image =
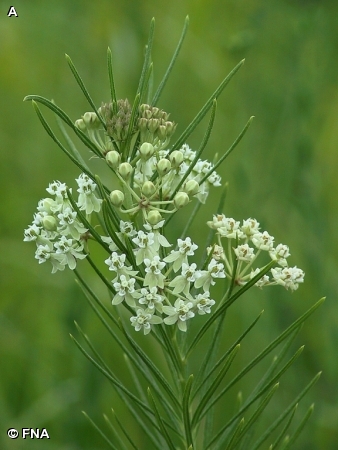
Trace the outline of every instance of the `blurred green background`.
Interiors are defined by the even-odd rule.
[[[64,52],[71,56],[97,105],[109,98],[105,59],[107,46],[112,48],[118,97],[132,99],[136,90],[150,19],[156,17],[156,30],[153,57],[155,64],[155,87],[160,80],[177,42],[186,14],[190,15],[190,28],[180,58],[159,104],[179,124],[177,135],[190,121],[224,76],[244,57],[247,61],[219,99],[215,127],[206,151],[207,157],[227,149],[251,115],[256,117],[245,138],[221,169],[221,176],[230,184],[225,213],[238,219],[254,217],[280,242],[289,244],[292,255],[290,263],[306,270],[306,282],[293,295],[280,288],[258,291],[242,300],[233,309],[229,335],[235,335],[264,308],[265,314],[244,350],[251,357],[271,339],[323,295],[327,296],[326,302],[305,325],[296,343],[306,345],[304,353],[281,386],[280,404],[296,395],[320,369],[324,371],[321,379],[304,400],[304,408],[315,402],[315,411],[295,448],[311,450],[336,449],[338,444],[338,315],[337,296],[338,212],[337,203],[338,129],[338,3],[333,0],[207,0],[173,0],[169,2],[150,0],[99,0],[95,2],[73,0],[14,2],[19,18],[7,18],[9,5],[2,0],[0,11],[0,145],[1,157],[0,280],[1,284],[0,335],[1,370],[0,375],[0,448],[5,449],[103,449],[107,446],[80,413],[85,409],[97,423],[103,424],[102,413],[122,407],[110,386],[79,352],[69,337],[69,332],[76,334],[73,319],[77,320],[123,377],[119,353],[93,315],[75,284],[71,271],[51,276],[49,267],[39,266],[34,257],[34,245],[23,243],[23,230],[30,223],[38,200],[45,196],[45,188],[51,180],[59,179],[72,185],[77,172],[46,135],[29,103],[21,102],[25,95],[38,94],[53,99],[75,120],[89,109],[64,60]],[[12,441],[5,436],[8,427],[46,427],[51,437],[49,441]],[[200,224],[211,218],[220,195],[215,188],[192,233],[194,240],[202,242],[207,228]],[[190,146],[196,149],[204,132],[203,125],[189,139]]]

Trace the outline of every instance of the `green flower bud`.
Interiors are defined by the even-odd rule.
[[[184,192],[179,192],[175,195],[174,200],[174,204],[177,209],[181,208],[185,206],[189,203],[189,196]]]
[[[171,162],[173,168],[177,168],[182,164],[183,160],[183,153],[177,150],[175,151],[173,151],[169,156],[169,158]]]
[[[142,192],[146,197],[150,197],[151,196],[156,192],[156,188],[154,184],[150,181],[146,181],[143,185],[142,188]]]
[[[83,120],[81,119],[79,119],[75,121],[75,126],[83,132],[87,131],[86,130],[86,126]]]
[[[42,205],[45,211],[50,213],[52,212],[51,209],[52,206],[55,206],[55,201],[53,199],[49,198],[46,198],[42,200]]]
[[[145,142],[141,145],[140,150],[141,157],[145,160],[148,160],[154,153],[155,150],[152,144]]]
[[[95,112],[86,112],[82,117],[83,120],[87,128],[93,128],[91,129],[97,128],[100,126],[100,122]]]
[[[132,172],[132,166],[127,162],[123,162],[119,167],[118,171],[122,177],[125,180],[129,178]]]
[[[165,121],[166,131],[167,136],[171,136],[174,132],[177,126],[177,124],[173,122],[167,121],[166,123]]]
[[[120,163],[121,157],[119,153],[117,151],[113,150],[111,151],[109,151],[106,155],[106,160],[109,166],[110,166],[115,169],[117,169]]]
[[[115,207],[120,207],[123,203],[124,199],[124,195],[122,191],[119,190],[115,190],[110,193],[110,199],[112,203]]]
[[[145,131],[147,131],[147,124],[148,122],[146,118],[140,118],[138,121],[138,126],[140,130],[144,132]]]
[[[48,215],[46,216],[44,216],[42,220],[42,224],[45,230],[50,231],[56,231],[57,227],[57,221],[54,216]]]
[[[197,181],[193,179],[192,179],[188,181],[187,181],[184,186],[184,191],[190,196],[192,196],[198,193],[199,189],[199,185]]]
[[[169,160],[164,158],[163,159],[159,159],[161,160],[157,163],[157,170],[160,176],[163,176],[168,173],[171,169],[171,164]]]
[[[151,133],[155,133],[155,132],[159,126],[159,120],[157,119],[149,119],[148,122],[148,129]]]
[[[159,139],[163,141],[166,137],[166,127],[164,125],[160,125],[157,131],[157,136],[158,134]]]
[[[160,213],[156,210],[153,210],[148,213],[147,220],[149,224],[154,225],[158,224],[163,219]]]

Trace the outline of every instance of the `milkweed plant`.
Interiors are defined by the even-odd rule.
[[[217,98],[242,65],[242,60],[225,78],[179,137],[174,139],[176,124],[169,114],[157,106],[186,34],[188,17],[178,44],[164,77],[153,95],[153,65],[151,56],[154,32],[154,20],[152,20],[140,79],[133,102],[116,97],[111,50],[107,53],[110,99],[98,106],[94,103],[70,57],[65,56],[73,75],[91,109],[74,121],[52,101],[37,95],[26,96],[25,100],[31,100],[38,117],[50,137],[80,170],[72,186],[58,180],[52,181],[46,189],[48,196],[40,200],[32,223],[24,232],[24,241],[36,243],[35,257],[39,263],[49,263],[52,273],[72,269],[94,312],[120,348],[133,380],[132,388],[115,374],[110,362],[103,359],[85,333],[77,326],[84,343],[72,337],[80,350],[112,384],[128,409],[133,420],[132,429],[140,429],[143,442],[137,442],[128,423],[124,423],[113,408],[111,417],[104,415],[108,431],[89,419],[111,449],[227,449],[290,448],[313,411],[313,404],[302,418],[294,420],[297,405],[321,374],[316,375],[278,417],[269,417],[270,424],[257,435],[258,424],[279,385],[279,380],[302,352],[302,346],[290,357],[287,352],[302,323],[325,299],[320,300],[272,341],[245,366],[234,371],[232,365],[243,341],[257,323],[261,314],[246,328],[238,330],[238,337],[226,351],[220,346],[222,334],[226,333],[227,312],[231,305],[250,289],[278,286],[293,292],[304,282],[304,271],[291,263],[289,246],[279,243],[252,216],[240,222],[224,213],[226,186],[217,170],[238,144],[252,122],[252,117],[226,152],[210,161],[203,159],[203,152],[209,140],[215,117]],[[276,350],[270,365],[247,398],[233,396],[231,388]],[[211,217],[205,217],[202,224],[206,238],[201,243],[191,234],[191,227],[201,206],[205,205],[212,190],[218,191],[218,205]],[[81,274],[81,266],[88,263],[109,291],[109,303],[93,290],[85,276]],[[209,120],[200,146],[195,150],[189,146],[189,136],[209,112]],[[55,113],[65,144],[56,135],[41,112],[38,103]],[[110,173],[106,184],[90,169],[90,159],[97,157]],[[90,152],[79,151],[67,133],[67,127]],[[92,254],[94,246],[101,246],[106,257],[97,262]],[[181,212],[190,203],[195,204],[187,220]],[[203,257],[200,262],[196,257],[198,247]],[[178,217],[174,227],[172,220],[174,216]],[[147,351],[156,348],[156,353]]]

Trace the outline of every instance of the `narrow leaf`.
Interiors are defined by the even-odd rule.
[[[211,107],[214,99],[217,99],[223,90],[235,74],[241,67],[244,63],[244,59],[241,62],[237,64],[233,70],[229,73],[210,97],[198,113],[193,120],[184,131],[172,147],[172,151],[181,147],[185,143],[187,138],[193,131],[203,118]]]
[[[88,415],[83,410],[82,412],[83,414],[95,429],[96,429],[103,439],[104,439],[111,449],[116,450],[121,450],[113,444],[102,431]]]
[[[170,450],[176,450],[176,448],[169,435],[166,429],[162,419],[160,415],[149,387],[148,388],[148,394],[150,402],[152,406],[159,426],[162,432],[162,434],[167,443]]]
[[[186,16],[182,33],[179,41],[175,51],[168,67],[164,75],[163,79],[162,79],[156,92],[151,103],[153,107],[154,106],[155,106],[158,101],[163,90],[167,82],[169,76],[172,70],[178,56],[186,34],[189,24],[189,16]]]
[[[117,112],[117,100],[115,88],[114,78],[113,73],[112,54],[110,49],[108,46],[107,53],[107,62],[109,79],[111,96],[113,111],[114,114],[118,113]]]
[[[191,446],[192,448],[194,447],[193,442],[191,425],[190,416],[190,396],[193,380],[193,375],[190,375],[186,384],[183,396],[183,400],[182,404],[183,408],[183,419],[185,431],[186,438],[186,442],[187,446]]]
[[[93,109],[104,128],[105,129],[106,129],[106,125],[98,111],[90,95],[83,82],[83,81],[74,65],[70,57],[66,54],[65,56],[68,64],[73,74],[75,79],[87,100],[90,105]]]
[[[200,186],[205,180],[207,180],[209,177],[220,165],[229,155],[236,147],[243,137],[248,129],[252,122],[254,117],[252,115],[245,126],[234,142],[230,147],[224,154],[205,175],[199,182]]]

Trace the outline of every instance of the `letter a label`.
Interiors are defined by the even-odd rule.
[[[11,16],[18,17],[18,15],[14,6],[10,6],[9,10],[7,14],[8,17],[13,17]]]

